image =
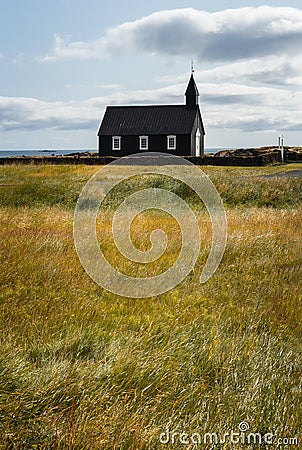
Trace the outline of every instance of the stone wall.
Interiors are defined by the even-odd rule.
[[[203,157],[193,157],[189,156],[183,158],[195,164],[200,165],[225,166],[261,166],[279,163],[281,162],[281,153],[277,150],[267,152],[256,152],[252,155],[249,151],[246,156],[243,153],[229,152],[224,156],[206,155]],[[49,164],[63,165],[70,164],[101,165],[105,165],[120,158],[116,157],[80,156],[80,153],[72,156],[38,156],[8,157],[0,158],[0,165],[23,164],[30,164],[34,165]],[[289,150],[285,150],[285,162],[302,162],[302,153],[300,152]]]

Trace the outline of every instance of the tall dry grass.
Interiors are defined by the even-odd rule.
[[[226,200],[229,233],[226,251],[219,269],[207,284],[199,285],[199,277],[210,245],[211,229],[207,214],[195,204],[203,238],[203,249],[193,272],[175,289],[158,297],[138,300],[119,297],[109,293],[93,283],[83,270],[75,252],[72,235],[73,204],[85,181],[97,168],[51,167],[1,168],[1,184],[9,181],[17,186],[5,186],[1,202],[1,267],[0,436],[0,446],[4,449],[123,449],[196,448],[199,447],[159,443],[159,436],[168,426],[171,431],[193,433],[238,431],[238,423],[248,421],[251,431],[264,434],[270,432],[279,437],[301,437],[301,212],[299,179],[259,180],[254,175],[272,172],[273,168],[225,170],[209,168],[208,172],[225,198],[232,193],[232,201]],[[137,244],[144,248],[148,231],[159,224],[159,216],[151,212],[137,220],[135,237]],[[176,256],[178,228],[171,218],[165,216],[160,219],[175,243],[169,247],[169,256],[162,261],[163,267]],[[106,217],[100,224],[110,247],[110,225]],[[260,205],[245,194],[249,189],[254,192]],[[27,204],[22,197],[22,186],[31,186],[27,191]],[[214,447],[224,449],[235,448],[227,443]],[[242,176],[250,177],[245,191]],[[43,192],[38,190],[39,180],[44,180]],[[288,200],[284,187],[293,194]],[[208,443],[198,448],[214,448]],[[264,206],[273,193],[271,204]],[[259,448],[245,444],[244,448]]]

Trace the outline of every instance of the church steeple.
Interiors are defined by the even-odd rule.
[[[198,101],[199,93],[194,79],[193,72],[193,70],[185,93],[186,101],[186,105],[187,109],[196,109],[198,105]]]

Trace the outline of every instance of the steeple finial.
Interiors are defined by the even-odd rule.
[[[191,60],[191,74],[195,73],[194,72],[194,60]]]

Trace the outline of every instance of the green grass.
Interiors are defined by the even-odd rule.
[[[75,205],[80,191],[86,182],[100,167],[90,166],[25,166],[2,166],[0,174],[0,207],[20,207],[24,206],[35,208],[45,206],[59,206],[65,209],[73,209]],[[301,163],[288,166],[281,165],[255,168],[225,167],[203,167],[202,169],[208,174],[218,190],[226,206],[244,207],[249,206],[283,208],[299,206],[302,201],[302,179],[297,177],[292,179],[285,178],[273,179],[257,178],[262,175],[287,171],[302,167]],[[171,190],[184,198],[194,202],[190,189],[174,181],[164,180],[158,176],[153,176],[152,186]],[[130,190],[150,186],[150,178],[148,175],[147,181],[137,179],[124,185],[124,192],[120,193],[121,198]],[[117,174],[124,169],[114,166]]]
[[[238,424],[243,421],[250,423],[250,432],[271,432],[280,437],[301,437],[302,323],[301,284],[301,178],[260,180],[260,175],[302,167],[298,165],[258,168],[203,168],[211,178],[225,202],[229,232],[227,248],[219,269],[207,284],[199,285],[199,277],[210,245],[211,231],[208,216],[189,191],[176,184],[161,184],[163,180],[153,179],[157,186],[168,187],[193,203],[203,234],[203,249],[193,272],[175,289],[158,297],[137,300],[118,297],[97,286],[85,273],[75,252],[72,234],[73,210],[77,198],[86,181],[99,168],[80,166],[7,166],[0,168],[1,200],[1,265],[0,436],[0,449],[106,449],[214,448],[209,444],[197,447],[178,444],[160,445],[159,436],[168,426],[171,431],[193,433],[238,431]],[[136,229],[136,244],[143,250],[148,232],[159,225],[159,217],[151,213],[143,216]],[[111,252],[109,212],[101,224],[103,240],[109,248],[113,262],[118,258]],[[164,217],[160,222],[175,243],[178,230],[170,217]],[[170,246],[163,266],[174,258],[179,248],[176,243]],[[132,182],[132,189],[145,186],[145,180],[137,179]],[[116,196],[120,201],[129,192],[129,186]],[[229,444],[221,444],[218,449],[235,448]],[[261,448],[245,445],[241,448]]]

